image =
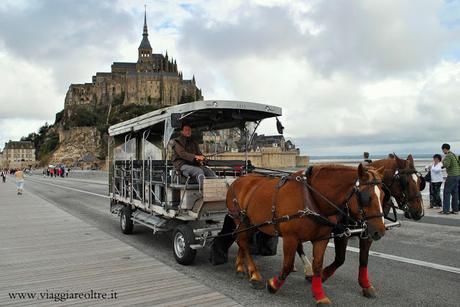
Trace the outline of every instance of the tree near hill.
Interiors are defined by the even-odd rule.
[[[59,141],[59,136],[54,130],[50,130],[54,125],[49,126],[47,122],[38,129],[38,133],[33,132],[19,140],[24,141],[29,141],[33,142],[35,149],[36,161],[46,162],[49,157],[53,151],[57,148]]]

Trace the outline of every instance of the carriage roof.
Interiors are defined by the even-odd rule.
[[[250,121],[256,121],[272,117],[281,116],[282,112],[281,108],[275,106],[250,102],[221,100],[207,100],[181,104],[156,110],[114,125],[109,128],[109,135],[113,136],[136,131],[155,126],[161,131],[163,130],[166,122],[171,120],[171,115],[175,113],[179,113],[183,122],[190,123],[194,128],[199,127],[205,127],[211,129],[221,129],[235,127],[242,123]]]

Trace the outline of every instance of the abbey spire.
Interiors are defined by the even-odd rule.
[[[144,20],[143,33],[142,35],[143,37],[138,49],[138,63],[153,63],[152,54],[152,48],[148,39],[148,31],[146,13],[146,7],[145,9],[144,16]]]
[[[146,7],[145,5],[144,18],[143,34],[144,37],[147,37],[148,35],[147,21],[146,18]]]

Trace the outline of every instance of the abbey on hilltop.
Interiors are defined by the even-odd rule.
[[[203,100],[201,90],[197,88],[194,75],[191,80],[184,80],[182,73],[178,69],[176,61],[169,57],[167,51],[165,55],[152,52],[152,48],[148,38],[147,18],[145,12],[142,39],[138,49],[138,62],[114,62],[111,66],[111,72],[98,72],[92,78],[92,82],[83,84],[71,84],[65,98],[65,109],[71,106],[80,105],[109,105],[114,103],[126,105],[130,104],[145,105],[151,105],[158,108],[199,100]]]
[[[49,158],[47,162],[57,164],[65,164],[69,166],[98,168],[105,167],[105,159],[107,152],[107,130],[109,126],[160,108],[203,99],[202,92],[196,85],[194,76],[189,80],[184,80],[182,73],[178,68],[176,60],[170,58],[166,51],[165,55],[153,53],[148,36],[147,18],[145,12],[142,39],[138,48],[137,62],[114,62],[111,66],[111,72],[97,72],[91,83],[77,84],[71,84],[65,97],[64,110],[57,113],[55,123],[49,130],[47,134],[49,138],[58,139],[57,145],[49,147]]]

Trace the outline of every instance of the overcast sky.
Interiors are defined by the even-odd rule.
[[[142,30],[144,2],[147,6],[149,38],[155,53],[167,53],[176,59],[186,79],[194,75],[206,99],[237,99],[277,105],[283,108],[283,121],[286,136],[292,138],[306,155],[358,154],[365,150],[374,153],[439,153],[441,143],[451,142],[454,151],[460,153],[460,1],[433,0],[329,1],[216,1],[152,1],[51,0],[47,1],[1,0],[0,5],[0,149],[7,140],[14,140],[36,130],[46,122],[53,123],[55,113],[63,109],[65,93],[71,83],[90,82],[92,75],[99,71],[109,71],[112,61],[136,61]],[[266,122],[261,132],[273,133],[274,121]]]

